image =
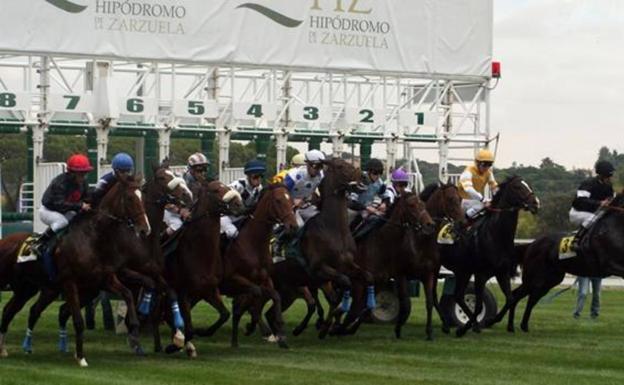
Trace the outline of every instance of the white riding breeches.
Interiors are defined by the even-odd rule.
[[[220,222],[221,234],[225,233],[228,239],[233,239],[237,237],[239,232],[236,226],[234,225],[234,221],[239,218],[224,215],[220,218]]]
[[[298,225],[300,229],[307,221],[308,220],[319,213],[319,211],[317,207],[313,205],[310,205],[296,210],[295,214]]]
[[[569,219],[572,224],[576,226],[581,226],[587,229],[591,223],[595,220],[597,214],[593,213],[584,211],[579,211],[573,208],[571,208],[569,212]]]
[[[69,222],[77,213],[73,211],[70,211],[64,214],[54,211],[47,209],[45,206],[41,206],[39,210],[40,220],[45,224],[49,226],[56,233],[68,226]]]
[[[484,203],[481,201],[477,200],[463,199],[461,203],[461,206],[463,211],[469,218],[473,218],[474,216],[484,208]]]
[[[169,230],[170,229],[174,232],[178,230],[179,230],[183,223],[183,222],[179,214],[170,210],[166,209],[165,208],[163,219]]]

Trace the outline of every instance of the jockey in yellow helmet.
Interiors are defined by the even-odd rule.
[[[488,204],[485,200],[484,194],[486,185],[488,185],[493,195],[498,186],[491,169],[494,161],[494,154],[489,150],[484,148],[479,150],[475,158],[474,164],[467,166],[460,177],[458,186],[460,194],[462,198],[462,208],[467,216],[472,218]]]

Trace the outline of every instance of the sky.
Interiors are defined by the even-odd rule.
[[[501,132],[501,139],[497,154],[497,166],[507,167],[515,160],[518,164],[539,165],[541,159],[547,156],[568,168],[590,168],[595,161],[600,147],[605,145],[620,152],[624,151],[624,94],[624,58],[624,1],[616,0],[494,0],[494,60],[502,62],[502,78],[492,96],[492,133]]]

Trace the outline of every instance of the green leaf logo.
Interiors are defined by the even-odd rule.
[[[244,3],[235,8],[247,8],[255,11],[261,14],[279,24],[286,27],[290,28],[294,28],[299,26],[304,20],[297,20],[289,17],[271,9],[261,5],[252,3]]]
[[[70,13],[79,13],[83,11],[87,8],[87,6],[79,5],[67,0],[46,0],[46,1],[54,6],[63,10]]]

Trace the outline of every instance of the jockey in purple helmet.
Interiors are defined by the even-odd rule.
[[[398,168],[392,172],[391,177],[391,185],[387,186],[386,192],[386,196],[390,204],[394,203],[399,196],[411,191],[407,188],[410,180],[409,174],[402,168]]]

